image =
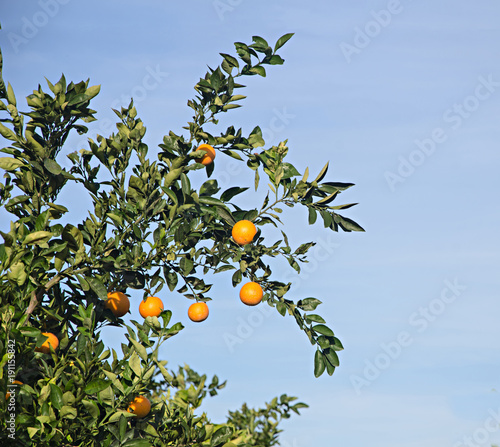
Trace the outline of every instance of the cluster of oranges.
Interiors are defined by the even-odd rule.
[[[255,225],[250,220],[240,220],[232,227],[232,235],[233,239],[238,245],[243,246],[252,242],[257,232]],[[122,292],[118,291],[108,292],[107,299],[104,305],[108,309],[117,317],[122,317],[130,310],[130,302],[128,297]],[[263,288],[256,282],[248,282],[241,287],[239,295],[242,302],[247,305],[254,306],[260,303],[263,297]],[[146,300],[142,300],[139,306],[139,313],[144,318],[151,316],[158,317],[164,309],[163,303],[159,297],[149,296]],[[133,401],[129,403],[128,411],[134,414],[139,418],[145,417],[151,411],[151,403],[147,397],[141,395],[136,397]],[[204,302],[195,302],[188,309],[188,317],[194,322],[201,322],[207,319],[209,312],[208,305]],[[34,350],[46,354],[50,353],[51,346],[55,351],[59,345],[59,340],[54,334],[47,332],[41,334],[48,337],[41,346]],[[206,152],[203,157],[194,160],[206,166],[210,164],[214,161],[216,154],[214,148],[207,144],[202,144],[196,149]]]

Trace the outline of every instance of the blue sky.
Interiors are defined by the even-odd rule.
[[[275,275],[295,282],[291,294],[297,298],[316,296],[324,302],[318,309],[345,345],[335,376],[313,379],[312,367],[313,349],[291,319],[261,310],[242,307],[226,277],[215,278],[210,318],[201,326],[190,323],[185,314],[186,302],[180,295],[165,293],[161,298],[187,328],[171,340],[162,353],[172,369],[185,362],[198,371],[228,379],[228,387],[203,407],[215,421],[244,402],[257,406],[282,393],[294,394],[311,407],[283,425],[282,446],[291,447],[322,445],[389,447],[436,447],[465,445],[469,437],[478,446],[500,441],[500,382],[500,331],[498,323],[499,257],[500,77],[500,4],[492,0],[390,1],[263,1],[235,0],[171,2],[91,1],[51,0],[12,3],[2,11],[0,41],[4,58],[4,79],[13,85],[20,103],[46,77],[55,83],[62,73],[75,82],[89,78],[103,88],[93,103],[99,119],[89,133],[110,133],[111,108],[135,95],[137,109],[148,130],[146,139],[152,151],[170,129],[178,133],[192,115],[186,104],[200,75],[220,62],[219,52],[234,53],[233,43],[259,35],[273,42],[284,33],[297,33],[281,51],[286,65],[269,68],[267,78],[247,78],[244,106],[221,119],[221,129],[231,122],[249,132],[257,124],[264,130],[267,146],[288,138],[290,160],[301,172],[308,166],[313,174],[330,160],[329,180],[356,183],[337,200],[360,204],[344,213],[364,226],[366,233],[330,233],[319,224],[309,227],[301,209],[287,215],[286,230],[293,244],[314,240],[319,242],[301,279],[277,263]],[[219,157],[215,174],[226,187],[252,181],[237,163]],[[83,147],[85,140],[77,136],[68,141],[67,153]],[[104,334],[110,346],[118,345],[116,332]],[[85,206],[73,207],[74,217],[85,216]],[[268,240],[279,237],[269,229]]]

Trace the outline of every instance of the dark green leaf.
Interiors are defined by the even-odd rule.
[[[280,37],[276,43],[274,50],[275,52],[285,44],[294,34],[295,33],[288,33]]]
[[[44,161],[44,165],[47,170],[52,174],[54,175],[58,175],[62,172],[62,168],[61,167],[55,160],[48,158],[47,157]]]
[[[325,370],[325,362],[323,356],[323,355],[320,350],[317,350],[315,354],[314,363],[314,373],[315,377],[319,377],[322,375]]]
[[[298,301],[297,306],[301,309],[305,311],[311,311],[315,310],[318,305],[321,304],[321,301],[315,298],[309,297],[311,298],[306,298]]]
[[[232,198],[237,195],[240,194],[250,188],[247,187],[243,188],[239,187],[232,187],[228,189],[221,195],[221,201],[226,202],[228,202]]]
[[[85,277],[86,280],[92,289],[102,300],[106,300],[107,298],[107,293],[108,293],[105,286],[104,285],[98,278],[94,277]]]
[[[62,391],[56,384],[50,383],[50,399],[52,404],[55,408],[59,410],[62,408],[64,404],[63,399],[63,393]]]
[[[109,382],[103,379],[94,379],[86,385],[84,390],[86,394],[91,395],[91,394],[95,394],[105,389],[109,386]]]
[[[322,324],[319,324],[312,327],[313,330],[318,333],[329,337],[333,337],[334,335],[333,331],[328,327],[327,326]]]
[[[343,230],[348,232],[353,231],[359,231],[364,232],[365,230],[358,224],[349,218],[343,217],[337,214],[335,214],[335,218],[334,216],[335,221]]]
[[[311,207],[308,207],[309,216],[308,220],[310,225],[314,224],[316,222],[317,218],[317,213],[315,209]]]

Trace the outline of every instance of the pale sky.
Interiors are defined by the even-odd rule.
[[[366,233],[332,233],[319,223],[308,227],[305,209],[286,215],[285,229],[293,244],[316,240],[311,261],[300,278],[280,263],[275,270],[276,278],[294,282],[291,298],[317,297],[324,303],[317,309],[344,344],[345,350],[339,354],[341,365],[332,377],[313,378],[313,348],[291,318],[283,318],[269,308],[242,307],[228,275],[214,277],[210,317],[202,324],[191,323],[186,316],[187,301],[179,294],[162,291],[162,300],[187,328],[167,343],[162,354],[172,369],[187,362],[195,370],[228,380],[228,386],[203,406],[215,422],[245,402],[256,407],[283,393],[296,396],[311,407],[283,424],[282,445],[286,447],[330,446],[355,447],[459,447],[470,442],[486,447],[500,440],[500,360],[499,291],[500,93],[500,4],[493,0],[465,0],[293,1],[232,0],[161,2],[43,0],[26,2],[2,2],[0,42],[4,58],[4,80],[13,84],[20,105],[39,83],[46,87],[44,76],[55,83],[62,73],[74,82],[90,78],[91,85],[102,84],[101,93],[92,103],[98,118],[88,136],[111,133],[112,107],[123,105],[134,95],[139,114],[148,130],[146,140],[152,153],[170,129],[179,134],[192,113],[185,103],[194,95],[193,86],[207,69],[221,63],[220,52],[234,54],[233,41],[251,42],[252,35],[260,35],[273,44],[283,33],[297,33],[280,52],[286,64],[269,68],[267,78],[246,78],[243,107],[221,118],[221,131],[231,123],[247,132],[260,124],[268,147],[288,138],[289,158],[301,173],[307,165],[313,174],[329,161],[328,181],[355,182],[356,186],[341,194],[337,203],[360,202],[343,213],[365,227]],[[224,187],[253,184],[239,164],[220,156],[214,174]],[[64,197],[77,219],[85,216],[85,205],[76,208],[70,194]],[[82,148],[86,139],[74,135],[65,153]],[[119,333],[108,331],[104,339],[112,346],[118,346]],[[267,227],[263,232],[270,244],[279,236]],[[245,207],[261,196],[248,192]],[[62,153],[59,162],[69,166]]]

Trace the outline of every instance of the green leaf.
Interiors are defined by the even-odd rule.
[[[92,289],[101,299],[106,300],[107,298],[107,290],[103,283],[97,278],[95,277],[85,277],[86,280]]]
[[[237,59],[229,54],[221,53],[220,54],[224,59],[227,63],[230,68],[239,68],[239,64]],[[226,72],[228,72],[228,74],[232,71],[230,70]]]
[[[26,337],[35,338],[37,338],[40,333],[40,331],[38,328],[30,327],[23,327],[19,329],[22,335]]]
[[[241,270],[236,270],[232,276],[232,283],[233,287],[236,287],[242,280],[242,274]]]
[[[223,150],[222,152],[237,160],[242,161],[243,161],[242,157],[237,152],[230,150]]]
[[[231,104],[225,104],[222,108],[223,111],[227,111],[228,110],[238,108],[242,106],[238,104],[233,104],[229,103]]]
[[[283,302],[278,302],[276,306],[277,311],[283,316],[285,316],[287,311],[287,308],[285,303]]]
[[[141,366],[141,362],[139,357],[136,351],[133,351],[128,363],[133,372],[140,378],[142,370]]]
[[[274,50],[275,52],[285,44],[294,34],[295,33],[288,33],[279,38],[277,42],[276,43]]]
[[[242,187],[232,187],[224,191],[224,192],[221,196],[221,201],[226,202],[230,200],[235,196],[249,189],[248,187],[240,188]]]
[[[314,181],[315,182],[320,182],[325,177],[328,170],[329,165],[328,161],[325,166],[322,169]]]
[[[249,136],[248,139],[249,144],[251,144],[253,148],[261,147],[264,146],[265,142],[262,136],[262,131],[260,127],[256,126],[252,131]]]
[[[90,99],[96,96],[97,96],[100,91],[100,85],[90,86],[85,92],[85,95]]]
[[[109,386],[109,382],[103,379],[94,379],[86,385],[84,389],[85,393],[89,395],[95,394],[105,389]]]
[[[326,323],[324,319],[320,316],[316,314],[307,314],[309,315],[305,315],[305,320],[308,324],[312,322],[322,323]]]
[[[16,100],[14,92],[10,82],[8,83],[7,92],[7,97],[8,103],[14,106],[16,106]]]
[[[219,446],[224,443],[230,438],[233,433],[232,427],[228,426],[223,426],[217,430],[213,433],[211,441],[210,446],[213,447]]]
[[[220,200],[216,198],[208,196],[200,196],[199,198],[199,202],[206,205],[217,206],[221,207],[225,207],[224,203]]]
[[[127,441],[123,444],[120,444],[124,447],[150,447],[152,444],[147,440],[143,439],[139,439],[135,438],[137,439],[131,439]]]
[[[317,350],[315,354],[314,363],[314,374],[316,378],[322,375],[325,370],[326,367],[323,355],[320,350]]]
[[[30,244],[40,245],[45,243],[49,241],[53,235],[53,233],[46,231],[40,231],[32,233],[31,233],[23,240],[23,244],[27,245]]]
[[[178,281],[178,276],[176,272],[172,271],[168,271],[165,275],[168,287],[170,291],[174,291],[177,285]]]
[[[183,195],[189,196],[191,193],[191,185],[189,179],[185,173],[181,173],[180,178],[181,178],[182,192],[185,194]]]
[[[181,269],[185,275],[188,275],[193,269],[194,264],[192,260],[186,257],[182,257],[179,263],[179,265]]]
[[[287,179],[291,178],[295,176],[299,176],[300,174],[292,164],[286,162],[282,164],[283,170],[283,179]]]
[[[338,356],[334,349],[327,348],[329,349],[325,349],[324,352],[326,359],[334,366],[339,366],[340,364]]]
[[[250,73],[257,74],[263,77],[266,77],[266,71],[264,67],[260,65],[252,67],[251,67],[249,71]]]
[[[0,135],[1,135],[5,138],[12,141],[17,141],[17,136],[14,131],[13,131],[5,126],[1,123],[0,124]]]
[[[23,262],[17,262],[11,266],[7,274],[7,278],[12,281],[16,283],[18,286],[22,286],[25,282],[27,278],[27,274],[25,270],[25,266]]]
[[[338,338],[334,337],[334,342],[332,346],[332,350],[333,349],[337,351],[340,351],[344,349],[344,348],[341,342]]]
[[[143,361],[147,363],[148,359],[146,348],[141,344],[132,338],[131,337],[127,337],[131,343],[134,347],[136,351]]]
[[[84,399],[83,398],[82,403],[87,411],[94,419],[98,418],[100,413],[97,404],[91,401]]]
[[[283,59],[278,55],[273,55],[266,61],[271,65],[281,65],[284,63],[284,59]]]
[[[265,48],[269,46],[266,40],[263,38],[259,36],[252,36],[252,39],[255,43],[257,47]]]
[[[62,168],[61,167],[55,160],[48,158],[47,157],[44,161],[44,165],[47,170],[52,174],[54,175],[58,175],[62,172]]]
[[[305,311],[311,311],[315,310],[318,305],[321,304],[321,301],[315,298],[309,297],[311,298],[307,298],[298,301],[297,306],[301,309]]]
[[[334,191],[334,192],[327,196],[316,202],[315,205],[325,205],[333,201],[336,197],[339,192],[340,191]]]
[[[329,337],[333,337],[334,335],[333,331],[328,327],[327,326],[322,324],[319,324],[312,327],[313,330],[318,333]]]
[[[63,406],[64,405],[63,398],[63,394],[60,388],[56,385],[52,383],[50,383],[50,400],[52,404],[56,409],[60,410]]]
[[[60,417],[63,418],[70,419],[74,419],[77,417],[78,413],[77,414],[77,409],[71,406],[65,405],[61,408],[60,413]]]
[[[348,204],[339,205],[335,206],[329,208],[331,209],[335,209],[336,210],[343,209],[347,209],[358,204],[359,203],[350,203]]]
[[[349,218],[343,217],[337,214],[335,214],[334,220],[343,230],[347,232],[354,231],[359,231],[364,232],[365,230],[358,224]]]
[[[309,216],[308,219],[309,224],[311,225],[315,223],[317,219],[317,213],[315,209],[311,207],[308,207]]]
[[[22,166],[25,166],[25,163],[21,160],[9,157],[0,157],[0,169],[2,169],[6,171],[11,172]]]

